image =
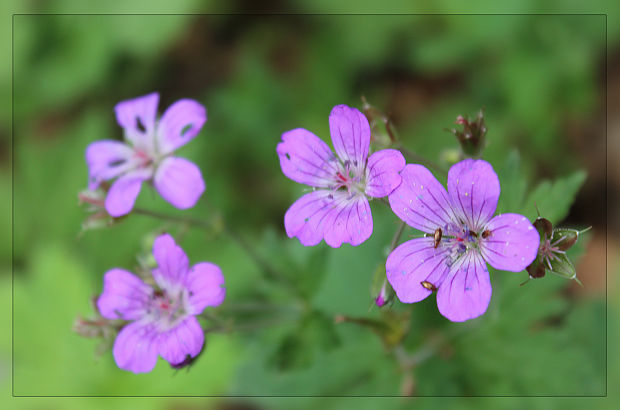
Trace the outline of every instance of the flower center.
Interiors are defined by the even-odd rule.
[[[335,190],[346,190],[349,194],[353,193],[364,192],[364,185],[365,181],[363,181],[361,175],[356,175],[355,168],[352,167],[349,161],[345,161],[344,164],[340,164],[339,169],[335,177],[335,184],[333,188]]]
[[[564,238],[562,237],[555,242],[551,243],[551,238],[548,238],[546,233],[543,240],[540,242],[539,253],[549,269],[553,270],[551,263],[554,260],[558,257],[554,254],[563,254],[566,252],[559,249],[558,245]]]
[[[152,163],[154,162],[154,160],[149,153],[145,152],[147,151],[139,148],[134,149],[134,158],[136,161],[139,167],[146,167]]]
[[[175,298],[170,296],[165,290],[155,290],[152,294],[147,312],[151,319],[158,323],[160,330],[164,331],[174,327],[179,320],[185,317],[186,313],[182,301],[182,297]]]
[[[450,224],[445,226],[440,235],[436,234],[434,235],[436,244],[441,246],[448,250],[449,260],[449,264],[451,265],[468,251],[480,251],[480,243],[484,237],[483,233],[478,233],[470,229],[464,225],[458,226],[454,224]],[[437,243],[438,239],[441,243]]]

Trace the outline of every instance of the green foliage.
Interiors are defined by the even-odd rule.
[[[559,223],[565,218],[576,195],[582,185],[586,179],[586,173],[583,171],[578,171],[567,177],[560,178],[553,182],[549,181],[544,181],[539,183],[534,190],[530,193],[525,201],[523,214],[527,216],[529,220],[533,220],[537,217],[536,206],[537,206],[541,216],[545,217],[555,224]]]
[[[457,115],[471,115],[484,107],[488,130],[483,156],[498,172],[502,189],[497,212],[521,212],[532,221],[536,216],[535,204],[554,224],[565,219],[587,175],[576,167],[580,153],[567,143],[565,118],[588,124],[598,106],[598,65],[605,39],[599,16],[259,16],[126,16],[116,17],[18,16],[15,29],[15,378],[15,394],[138,395],[159,394],[236,395],[399,395],[408,377],[391,348],[369,326],[390,316],[373,305],[373,274],[385,261],[398,220],[381,201],[371,201],[374,228],[372,237],[359,247],[304,247],[283,232],[283,215],[288,206],[305,191],[280,173],[275,148],[283,131],[302,126],[329,141],[328,112],[334,104],[345,103],[360,107],[362,94],[376,107],[391,114],[405,147],[445,167],[446,152],[458,149],[457,140],[444,128],[452,128]],[[394,318],[410,318],[391,329],[395,334],[410,329],[402,344],[406,352],[421,359],[412,372],[419,395],[599,395],[605,392],[604,308],[600,294],[588,299],[567,292],[572,282],[550,275],[522,286],[526,273],[492,272],[493,297],[487,314],[464,324],[450,323],[438,313],[434,296],[411,306],[396,301],[387,309]],[[173,372],[162,359],[152,374],[136,376],[117,369],[110,354],[94,359],[97,341],[80,338],[70,331],[75,317],[92,313],[89,298],[101,291],[103,272],[115,266],[133,270],[152,236],[164,230],[174,234],[193,262],[208,260],[221,266],[226,277],[227,300],[219,309],[209,310],[215,320],[245,329],[226,334],[208,333],[206,351],[189,371]],[[205,196],[193,210],[177,211],[145,185],[137,205],[160,212],[215,221],[214,229],[205,232],[186,224],[165,223],[134,214],[115,227],[89,232],[77,239],[85,214],[77,205],[76,194],[87,184],[84,148],[95,139],[120,139],[121,132],[114,122],[113,105],[122,99],[160,89],[164,106],[179,97],[192,97],[206,104],[210,118],[198,138],[178,152],[199,164],[208,186]],[[374,408],[385,403],[323,399],[296,401],[259,400],[267,408]],[[222,232],[220,216],[283,277],[273,277]],[[576,267],[588,241],[584,236],[568,254]],[[5,268],[0,288],[7,313],[10,285]],[[1,169],[0,192],[9,197],[9,169]],[[515,408],[507,404],[475,402],[470,408]],[[10,252],[6,242],[0,256],[8,267]],[[242,315],[234,312],[243,304],[256,306]],[[414,406],[428,409],[434,404],[422,398]],[[400,242],[420,234],[407,228]],[[9,358],[9,342],[2,340],[3,358]],[[412,402],[394,401],[397,408],[411,408]],[[155,402],[137,403],[151,409]],[[449,2],[435,5],[441,12]],[[547,408],[543,401],[532,408]],[[0,227],[8,232],[8,219]]]
[[[334,327],[333,319],[319,312],[309,312],[302,317],[291,333],[283,337],[277,349],[272,357],[272,363],[279,371],[287,371],[310,366],[315,358],[317,353],[321,351],[328,351],[336,347],[341,343]]]

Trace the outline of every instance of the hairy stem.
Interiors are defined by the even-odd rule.
[[[223,221],[221,227],[224,233],[246,253],[262,271],[266,275],[267,279],[278,281],[282,283],[289,288],[294,289],[293,285],[287,277],[282,274],[260,255],[257,250],[253,248],[249,242],[228,224]],[[134,208],[133,213],[146,216],[162,220],[176,222],[209,230],[217,228],[217,224],[210,220],[205,220],[189,217],[171,215],[141,208]],[[213,207],[209,205],[210,210],[214,211]]]

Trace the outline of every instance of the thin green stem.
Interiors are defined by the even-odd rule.
[[[441,166],[433,161],[426,158],[417,154],[403,146],[399,141],[395,146],[395,148],[401,151],[407,158],[410,161],[424,165],[429,168],[442,175],[447,176],[448,172]]]
[[[390,245],[390,252],[394,250],[398,244],[398,240],[399,241],[406,226],[406,223],[403,221],[401,221],[394,235]]]
[[[215,227],[212,222],[190,217],[186,217],[171,215],[155,211],[139,208],[134,208],[132,212],[136,214],[147,216],[157,219],[168,221],[177,222],[200,227],[204,229]]]

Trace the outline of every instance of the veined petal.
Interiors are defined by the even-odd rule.
[[[158,353],[158,347],[157,340],[159,336],[151,322],[136,321],[123,327],[116,338],[113,349],[114,358],[119,368],[136,373],[141,373],[150,372],[155,367]]]
[[[130,272],[119,268],[115,268],[105,272],[103,291],[97,301],[97,307],[102,316],[108,319],[136,320],[144,316],[145,310],[152,295],[153,289],[138,277]]]
[[[188,313],[194,315],[200,314],[207,306],[218,306],[224,301],[226,290],[224,286],[224,277],[219,266],[207,262],[203,262],[195,265],[191,268],[186,279],[186,285],[189,295],[187,307]]]
[[[159,354],[171,364],[178,364],[184,361],[188,355],[195,358],[200,352],[204,344],[204,332],[196,318],[194,316],[190,316],[169,331],[160,334],[157,342]]]
[[[325,242],[330,246],[334,248],[338,248],[344,243],[349,243],[353,246],[358,246],[371,236],[373,228],[373,222],[370,207],[368,201],[365,196],[359,195],[351,198],[348,193],[342,191],[334,195],[335,199],[335,204],[326,221],[324,236]]]
[[[189,267],[189,261],[187,256],[181,247],[177,245],[172,237],[168,234],[163,234],[155,239],[153,246],[153,255],[157,264],[157,268],[153,270],[153,276],[158,286],[175,296],[185,283]]]
[[[196,136],[200,131],[202,127],[207,120],[207,113],[205,107],[196,101],[189,99],[181,99],[172,104],[164,113],[161,118],[157,127],[157,137],[158,151],[160,155],[167,155],[188,142]]]
[[[337,163],[337,159],[324,141],[312,133],[304,129],[298,128],[282,134],[282,142],[279,143],[276,150],[279,157],[282,171],[286,176],[294,181],[311,186],[327,188],[334,184],[335,178],[338,172]]]
[[[403,243],[393,250],[388,257],[386,263],[386,270],[387,278],[396,293],[399,300],[404,303],[420,302],[433,292],[424,286],[422,282],[427,282],[436,288],[440,287],[449,269],[447,257],[448,250],[441,246],[434,248],[434,239],[430,237],[411,239]]]
[[[317,245],[323,238],[330,247],[338,247],[343,243],[349,243],[355,246],[360,244],[370,237],[372,230],[372,217],[368,202],[364,196],[350,197],[346,191],[317,190],[311,193],[304,195],[289,208],[285,215],[285,226],[287,234],[290,238],[298,237],[301,243],[306,246]]]
[[[491,165],[483,160],[467,159],[452,166],[448,175],[448,192],[455,213],[468,225],[469,229],[478,232],[492,217],[496,209],[500,193],[500,187],[499,180]]]
[[[521,215],[508,213],[496,216],[483,228],[489,231],[487,238],[480,238],[480,246],[481,252],[485,260],[496,269],[517,272],[521,271],[527,267],[536,257],[539,249],[540,239],[538,232],[533,226],[528,219]]]
[[[454,322],[461,322],[478,317],[487,310],[491,297],[492,291],[489,274],[485,262],[477,252],[470,251],[454,262],[447,276],[439,288],[437,295],[438,309],[443,316]]]
[[[193,207],[201,196],[205,189],[205,184],[199,168],[192,162],[183,158],[177,157],[168,157],[161,162],[155,173],[154,180],[154,184],[157,190],[163,198],[178,209],[187,209]]]
[[[367,165],[366,184],[366,194],[372,197],[380,198],[389,195],[401,182],[401,177],[398,173],[405,167],[406,161],[400,151],[393,149],[385,149],[374,153],[369,157]]]
[[[111,186],[107,194],[105,202],[105,209],[112,217],[119,217],[129,213],[133,208],[136,199],[141,189],[142,182],[149,179],[153,173],[150,169],[138,169],[127,173],[119,177]]]
[[[412,227],[427,233],[434,233],[437,228],[443,228],[453,223],[454,215],[445,189],[423,165],[409,164],[401,172],[402,182],[388,197],[391,208],[398,217]]]
[[[159,99],[159,94],[155,92],[147,95],[120,102],[115,107],[116,116],[118,124],[125,130],[125,136],[135,147],[152,152],[154,143],[156,118]]]
[[[370,141],[370,127],[367,119],[359,110],[343,105],[338,105],[333,108],[330,114],[329,120],[331,137],[336,152],[343,162],[349,162],[353,169],[357,169],[359,174],[359,170],[363,170],[367,158]]]
[[[89,171],[89,189],[92,190],[96,189],[102,181],[108,180],[116,177],[126,172],[135,165],[132,161],[133,149],[127,145],[118,141],[110,140],[103,140],[91,143],[87,148],[85,156]]]

